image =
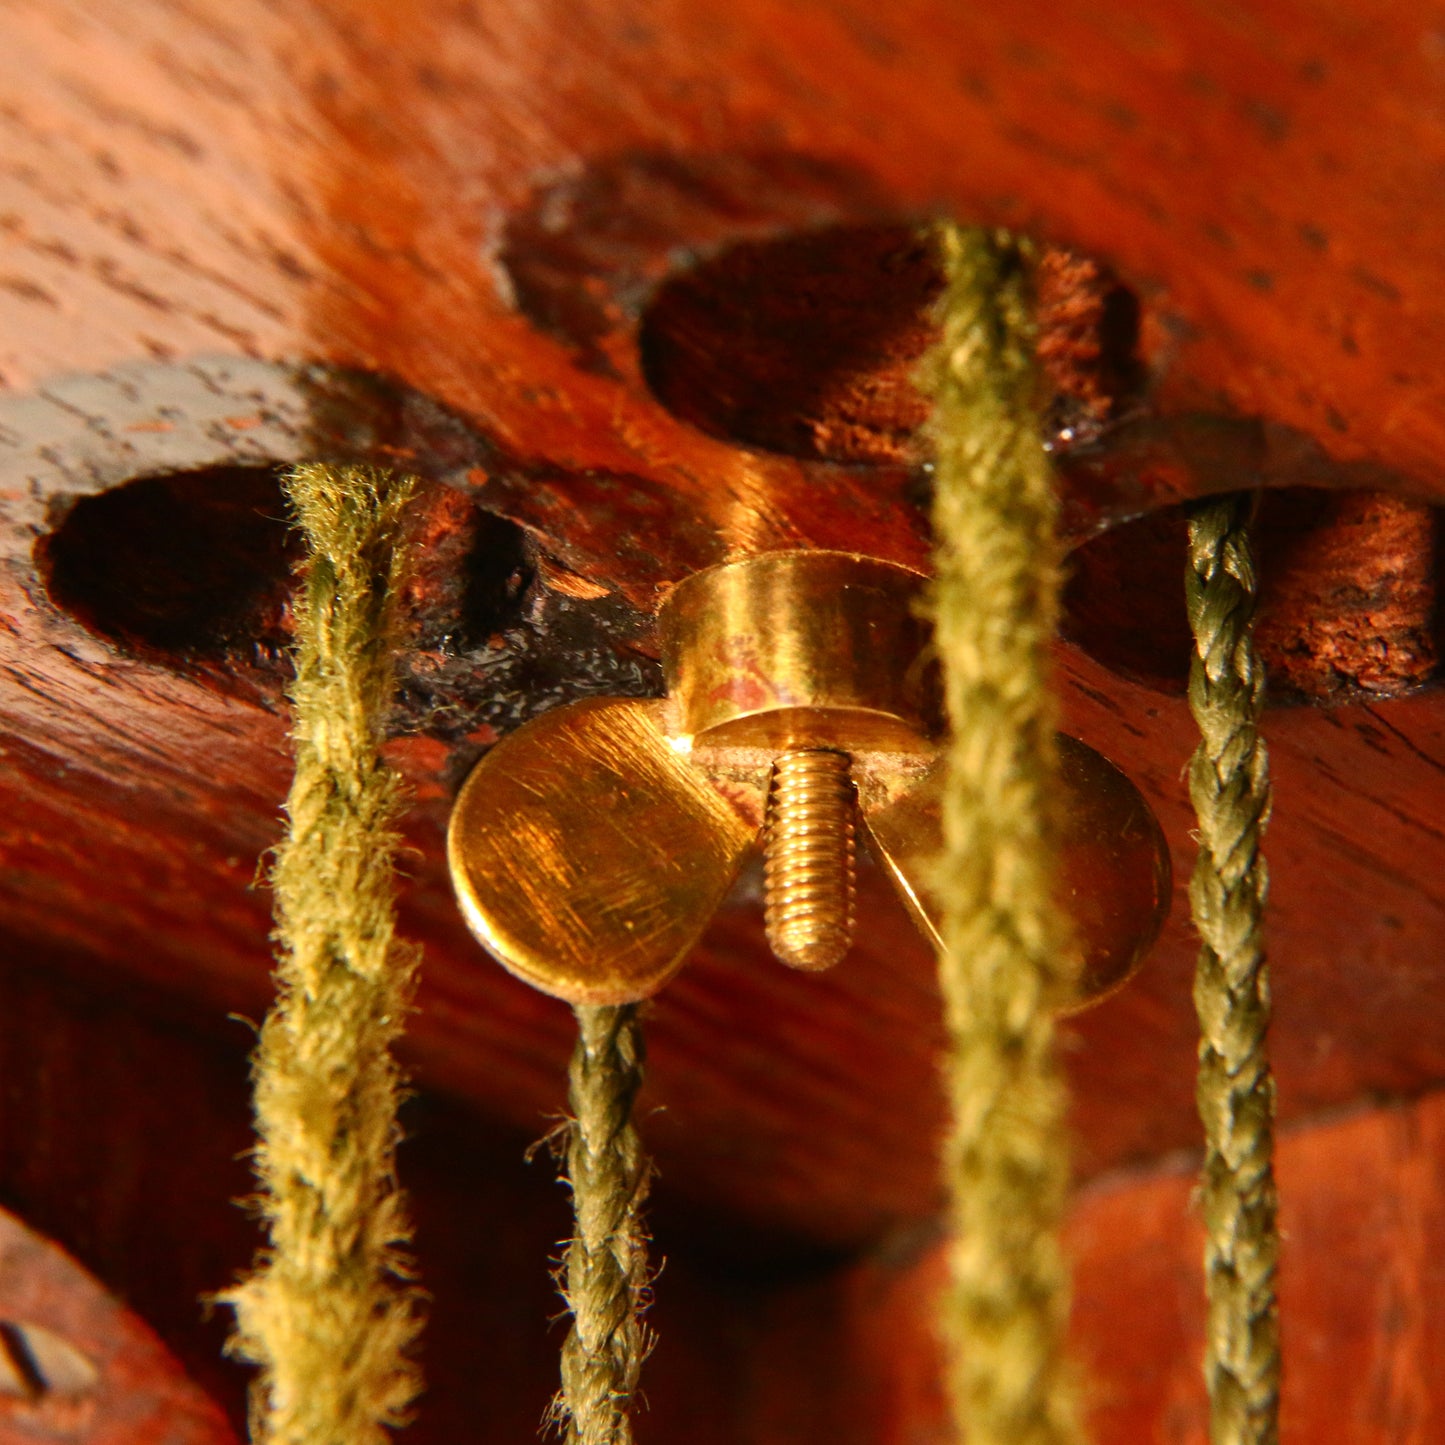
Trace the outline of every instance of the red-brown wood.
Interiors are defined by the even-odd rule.
[[[1269,841],[1280,1107],[1290,1121],[1445,1081],[1441,970],[1445,707],[1438,692],[1397,695],[1438,666],[1441,389],[1445,29],[1428,5],[1294,0],[1279,6],[898,3],[671,0],[413,7],[387,1],[10,0],[0,74],[0,953],[133,1006],[259,1015],[268,996],[268,896],[255,880],[286,787],[284,547],[251,531],[216,637],[138,635],[203,594],[206,578],[165,558],[230,536],[220,512],[159,539],[142,505],[67,534],[75,501],[159,472],[202,473],[155,503],[183,508],[221,483],[204,470],[346,454],[417,467],[436,483],[418,527],[428,546],[393,753],[416,789],[403,926],[426,947],[425,980],[407,1051],[420,1083],[523,1139],[559,1108],[570,1019],[487,962],[460,928],[440,864],[447,803],[470,761],[527,712],[581,692],[656,688],[651,616],[663,588],[700,565],[768,546],[837,545],[925,563],[924,490],[896,418],[924,285],[843,337],[753,445],[668,394],[666,348],[643,355],[639,331],[681,317],[725,365],[671,378],[697,403],[729,361],[750,365],[745,324],[729,333],[725,284],[696,313],[663,310],[668,292],[744,243],[763,282],[799,233],[827,227],[845,302],[871,294],[849,227],[905,227],[936,212],[1016,226],[1058,247],[1044,346],[1070,407],[1054,408],[1066,522],[1074,540],[1204,491],[1251,485],[1372,490],[1392,501],[1340,501],[1317,556],[1280,562],[1273,656],[1295,690],[1339,705],[1278,707],[1267,721],[1279,798]],[[876,881],[864,880],[865,924],[856,956],[820,980],[787,974],[764,955],[755,885],[746,884],[648,1022],[653,1061],[643,1120],[661,1162],[663,1206],[789,1241],[782,1255],[865,1247],[934,1217],[939,1029],[930,960]],[[1156,629],[1142,628],[1149,667],[1107,649],[1121,619],[1176,613],[1169,564],[1118,531],[1102,590],[1079,601],[1058,668],[1067,726],[1124,766],[1157,807],[1182,890],[1158,953],[1130,989],[1068,1027],[1083,1178],[1193,1146],[1191,953],[1182,892],[1192,852],[1181,774],[1193,737]],[[60,1135],[5,1127],[1,1178],[57,1202],[83,1162]],[[1103,348],[1106,274],[1137,309],[1137,354]],[[85,1256],[86,1200],[37,1221],[113,1283],[123,1263]],[[246,1128],[238,1076],[193,1119],[238,1142]],[[178,1348],[194,1290],[224,1284],[217,1259],[156,1310]],[[185,1191],[175,1229],[244,1244]],[[682,1345],[649,1389],[682,1400],[695,1363]],[[1182,1336],[1143,1331],[1161,1370],[1182,1359]],[[809,1438],[778,1401],[760,1438]],[[33,1039],[39,1079],[66,1035],[47,1026]],[[789,433],[823,440],[791,456],[759,448]],[[124,1149],[93,1162],[96,1177],[151,1157]],[[439,1164],[419,1195],[451,1198]],[[440,1299],[442,1341],[466,1328]],[[1334,1198],[1324,1165],[1307,1187]]]
[[[122,980],[77,979],[73,961],[55,955],[0,967],[0,1138],[0,1194],[25,1222],[56,1242],[44,1243],[0,1210],[0,1323],[33,1324],[55,1331],[97,1365],[99,1379],[84,1400],[10,1401],[0,1354],[0,1445],[66,1440],[76,1445],[226,1445],[244,1435],[246,1370],[221,1357],[231,1313],[205,1306],[204,1297],[228,1285],[249,1261],[256,1231],[239,1204],[250,1192],[246,1057],[251,1031]],[[407,1439],[431,1445],[466,1440],[524,1440],[534,1437],[557,1380],[558,1310],[549,1264],[569,1224],[566,1197],[547,1152],[527,1148],[552,1121],[538,1119],[532,1134],[505,1133],[440,1100],[408,1102],[402,1162],[414,1215],[418,1259],[431,1302],[424,1358],[429,1385]],[[669,1282],[654,1319],[667,1338],[648,1389],[653,1436],[732,1445],[724,1401],[767,1300],[777,1293],[777,1245],[732,1230],[726,1240],[664,1200],[656,1227]]]
[[[0,1211],[0,1320],[5,1358],[0,1373],[0,1440],[18,1445],[36,1441],[83,1441],[85,1445],[236,1445],[223,1413],[186,1376],[149,1329],[67,1255],[7,1211]]]
[[[1279,1153],[1282,1217],[1281,1307],[1286,1355],[1281,1425],[1283,1445],[1324,1440],[1334,1445],[1427,1445],[1445,1430],[1445,1403],[1438,1384],[1445,1366],[1445,1098],[1435,1095],[1407,1106],[1376,1109],[1285,1135]],[[1193,1174],[1179,1166],[1102,1180],[1079,1197],[1067,1232],[1076,1268],[1073,1331],[1096,1445],[1131,1445],[1140,1441],[1207,1445],[1208,1416],[1201,1386],[1204,1316],[1202,1271],[1203,1233],[1192,1198]],[[951,1441],[933,1310],[946,1273],[939,1243],[901,1237],[888,1252],[774,1305],[774,1343],[759,1351],[763,1395],[775,1410],[807,1375],[803,1362],[831,1352],[837,1364],[806,1407],[826,1412],[819,1433],[847,1445],[947,1445]]]

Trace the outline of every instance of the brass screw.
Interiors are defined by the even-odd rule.
[[[856,848],[855,798],[849,754],[828,749],[793,747],[775,760],[768,799],[764,837],[766,934],[777,959],[798,970],[819,971],[833,967],[846,955],[854,937]]]
[[[564,1000],[589,1005],[631,1003],[654,995],[682,966],[760,839],[765,853],[766,935],[780,961],[815,971],[842,961],[853,939],[857,836],[866,823],[869,852],[935,948],[941,946],[932,864],[940,849],[943,757],[936,744],[937,704],[916,663],[928,650],[927,626],[915,605],[923,579],[903,567],[849,553],[795,551],[766,553],[697,573],[672,589],[658,617],[667,698],[651,700],[587,698],[544,713],[497,744],[461,790],[448,832],[449,863],[468,926],[515,975]],[[1086,967],[1081,1003],[1121,983],[1157,934],[1170,898],[1167,847],[1145,801],[1122,773],[1082,744],[1061,737],[1066,791],[1061,886],[1088,903],[1077,920]]]

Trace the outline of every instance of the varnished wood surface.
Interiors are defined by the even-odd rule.
[[[1074,539],[1199,491],[1242,486],[1366,487],[1441,504],[1445,25],[1425,0],[1248,5],[914,0],[600,0],[410,6],[395,0],[7,0],[0,8],[0,755],[0,1195],[138,1308],[238,1423],[241,1376],[215,1358],[223,1326],[198,1323],[197,1294],[224,1285],[253,1239],[230,1197],[245,1189],[244,1028],[268,998],[268,895],[254,880],[286,787],[283,550],[249,552],[226,646],[126,633],[181,601],[203,569],[167,566],[167,549],[219,545],[226,522],[156,538],[102,519],[68,555],[52,544],[76,503],[146,474],[344,454],[416,467],[434,482],[419,529],[428,547],[392,752],[416,790],[403,926],[427,951],[408,1059],[426,1092],[404,1157],[435,1314],[419,1439],[528,1439],[552,1384],[545,1253],[565,1227],[565,1201],[520,1151],[559,1110],[571,1020],[483,958],[462,932],[440,868],[445,810],[470,760],[528,713],[573,695],[656,690],[651,614],[663,589],[699,565],[769,546],[851,546],[916,565],[928,555],[921,478],[895,425],[919,291],[904,271],[878,314],[820,318],[841,353],[811,357],[764,440],[807,435],[825,460],[743,446],[703,389],[735,364],[767,403],[766,370],[728,330],[727,284],[668,314],[668,346],[705,346],[722,364],[660,378],[666,344],[643,356],[638,328],[657,287],[735,246],[834,226],[905,226],[936,211],[1019,227],[1114,275],[1138,307],[1138,352],[1099,397],[1083,376],[1090,444],[1057,436],[1067,526]],[[945,1438],[926,1309],[939,1269],[934,1247],[937,1013],[931,962],[875,880],[865,880],[861,947],[830,976],[800,979],[766,958],[753,877],[653,1012],[643,1126],[659,1157],[659,1253],[667,1255],[639,1438],[711,1445],[899,1445]],[[1405,534],[1365,522],[1328,588],[1306,566],[1268,627],[1335,707],[1278,706],[1266,721],[1279,793],[1269,844],[1285,1222],[1286,1440],[1429,1442],[1440,1436],[1440,1096],[1340,1118],[1379,1096],[1415,1096],[1444,1081],[1445,709],[1439,694],[1357,696],[1359,680],[1426,677],[1440,526],[1414,511]],[[1094,1376],[1100,1441],[1202,1441],[1198,1239],[1188,1207],[1192,1109],[1191,951],[1182,894],[1158,954],[1130,989],[1068,1027],[1079,1149],[1077,1340]],[[1182,885],[1192,852],[1181,772],[1193,741],[1182,702],[1060,646],[1066,724],[1125,768],[1159,809]],[[1052,300],[1048,356],[1088,371],[1088,286]],[[889,444],[873,466],[828,461],[829,425],[856,405]],[[818,253],[861,304],[872,295],[861,244],[825,234]],[[1119,625],[1153,610],[1172,563],[1113,604]],[[762,295],[788,278],[765,247],[748,264]],[[1317,665],[1345,632],[1353,652],[1336,677]],[[1299,617],[1313,608],[1328,646],[1303,646]],[[126,626],[105,607],[131,588]],[[484,606],[466,593],[479,556]]]
[[[691,447],[660,419],[616,415],[625,387],[579,386],[561,347],[539,343],[500,295],[488,252],[536,185],[618,152],[799,151],[858,170],[898,210],[947,204],[967,215],[1022,225],[1112,259],[1151,299],[1150,353],[1167,368],[1171,396],[1297,426],[1341,457],[1372,459],[1430,486],[1440,445],[1438,258],[1445,235],[1434,182],[1445,141],[1437,101],[1442,52],[1434,13],[1424,5],[1290,3],[1257,10],[1201,4],[969,8],[912,0],[887,11],[838,0],[781,11],[767,0],[728,5],[660,0],[575,6],[557,0],[488,12],[461,2],[426,12],[340,0],[297,6],[10,0],[4,77],[14,251],[6,266],[6,382],[14,388],[136,357],[213,351],[304,352],[378,363],[485,420],[527,455],[648,458],[675,475]],[[711,471],[739,477],[749,465],[724,448],[705,448]],[[527,357],[527,388],[498,388],[521,354]]]
[[[51,1440],[83,1441],[85,1445],[235,1445],[236,1439],[220,1409],[187,1376],[145,1323],[125,1307],[57,1245],[36,1233],[7,1211],[0,1211],[0,1323],[7,1332],[6,1357],[0,1389],[0,1440],[12,1445]]]
[[[708,1197],[764,1221],[834,1240],[865,1237],[893,1217],[928,1215],[934,1202],[932,1141],[939,1114],[932,1060],[940,1042],[930,960],[883,887],[867,886],[861,947],[831,976],[801,980],[762,952],[757,897],[739,899],[653,1011],[650,1132],[673,1188]],[[56,712],[43,746],[7,744],[7,919],[16,956],[63,942],[74,970],[105,968],[258,1017],[267,994],[267,896],[252,885],[258,856],[277,836],[273,801],[284,793],[287,769],[282,719],[132,665],[122,737],[107,720],[111,688],[83,672],[74,713]],[[1424,697],[1325,713],[1280,710],[1269,723],[1280,798],[1273,832],[1276,1051],[1287,1118],[1371,1092],[1408,1091],[1439,1075],[1445,1031],[1434,1003],[1441,899],[1419,866],[1433,848],[1441,739],[1436,703]],[[427,946],[426,980],[410,1049],[423,1081],[469,1098],[512,1125],[541,1132],[557,1104],[571,1024],[564,1009],[518,985],[482,956],[462,931],[439,861],[448,794],[439,775],[447,749],[419,738],[396,745],[415,773],[421,798],[409,829],[419,851],[405,899],[405,930]],[[1186,1145],[1193,1141],[1191,946],[1181,899],[1156,956],[1129,989],[1070,1027],[1084,1172]],[[1183,705],[1122,684],[1076,658],[1068,699],[1072,729],[1111,750],[1151,797],[1172,840],[1179,873],[1187,873],[1191,819],[1177,778],[1192,741]]]
[[[1438,1381],[1445,1366],[1442,1248],[1445,1238],[1445,1101],[1434,1095],[1405,1106],[1372,1110],[1284,1134],[1279,1153],[1283,1243],[1280,1298],[1285,1359],[1281,1421],[1282,1445],[1327,1441],[1332,1445],[1426,1445],[1440,1438],[1445,1410]],[[1115,1178],[1079,1198],[1067,1231],[1076,1269],[1072,1333],[1097,1445],[1206,1445],[1209,1423],[1201,1383],[1204,1318],[1202,1275],[1203,1233],[1192,1198],[1195,1179],[1184,1167]],[[945,1275],[940,1246],[919,1239],[897,1241],[892,1252],[775,1304],[773,1347],[758,1351],[764,1396],[776,1417],[791,1408],[824,1420],[828,1438],[854,1445],[944,1445],[953,1439],[942,1391],[932,1307]],[[847,1361],[810,1397],[805,1360],[829,1356]]]
[[[800,461],[706,436],[657,405],[638,367],[635,308],[685,251],[830,222],[912,217],[938,208],[1021,226],[1107,260],[1140,297],[1145,416],[1064,475],[1079,528],[1207,487],[1253,481],[1368,482],[1445,500],[1438,469],[1441,211],[1440,37],[1423,7],[1051,6],[1045,14],[984,7],[657,3],[586,6],[215,5],[10,3],[6,15],[2,373],[17,402],[79,373],[218,357],[338,362],[385,375],[462,417],[470,441],[418,441],[416,425],[351,445],[422,466],[528,530],[548,606],[614,607],[628,664],[600,681],[580,664],[548,694],[649,685],[647,619],[663,585],[720,556],[781,544],[856,546],[911,563],[926,557],[926,527],[906,470]],[[10,950],[134,977],[254,1017],[267,996],[267,897],[252,884],[288,774],[277,691],[123,656],[48,603],[29,554],[73,494],[121,479],[114,457],[84,484],[26,455],[7,479],[0,918]],[[653,1015],[649,1128],[670,1190],[817,1241],[858,1241],[934,1207],[936,1009],[928,959],[874,894],[859,954],[821,981],[786,975],[762,954],[755,898],[739,901]],[[1445,1019],[1438,1007],[1445,712],[1428,695],[1271,716],[1280,801],[1271,838],[1281,1103],[1288,1118],[1373,1093],[1416,1090],[1445,1076]],[[504,977],[463,936],[440,871],[441,822],[461,770],[498,728],[453,717],[394,743],[418,793],[404,924],[427,948],[426,980],[410,1049],[420,1079],[527,1131],[556,1109],[570,1025],[564,1011]],[[1165,941],[1137,984],[1071,1029],[1084,1174],[1192,1141],[1190,954],[1181,898]],[[1191,859],[1180,772],[1192,742],[1183,708],[1065,647],[1059,660],[1069,726],[1128,770],[1160,810],[1182,880]],[[517,294],[505,264],[509,236],[552,193],[557,227],[622,216],[618,276],[602,285],[593,356]],[[279,458],[343,446],[304,410],[273,437],[269,400],[210,424],[217,454]],[[135,471],[178,465],[163,382],[120,433]],[[1140,426],[1164,427],[1165,444],[1130,449]],[[68,424],[93,441],[95,397]],[[1224,442],[1204,445],[1184,422],[1200,415]],[[668,245],[627,238],[652,224]]]
[[[244,1031],[125,983],[89,990],[59,985],[55,959],[48,971],[0,968],[0,1190],[30,1224],[52,1235],[161,1333],[190,1376],[81,1269],[7,1219],[1,1225],[0,1321],[19,1318],[48,1327],[107,1368],[117,1393],[104,1410],[7,1412],[0,1395],[0,1442],[79,1438],[85,1445],[220,1445],[240,1437],[244,1372],[219,1358],[226,1320],[203,1319],[199,1295],[221,1285],[246,1261],[250,1230],[228,1197],[245,1189]],[[649,1369],[639,1442],[698,1441],[698,1445],[945,1445],[948,1441],[931,1304],[943,1279],[937,1227],[929,1222],[893,1229],[859,1260],[781,1248],[678,1199],[663,1179],[655,1211],[658,1256],[667,1260],[651,1320],[661,1333]],[[1430,1445],[1440,1435],[1438,1378],[1445,1362],[1445,1095],[1369,1108],[1286,1131],[1280,1151],[1284,1227],[1282,1278],[1287,1366],[1283,1442],[1329,1441],[1331,1445]],[[524,1158],[524,1138],[478,1127],[457,1108],[414,1102],[406,1113],[412,1140],[403,1148],[424,1280],[432,1297],[426,1360],[430,1386],[408,1440],[506,1442],[532,1437],[556,1377],[555,1304],[546,1270],[551,1243],[566,1227],[566,1203],[546,1158]],[[1076,1262],[1074,1345],[1087,1371],[1098,1445],[1203,1445],[1201,1240],[1191,1159],[1179,1156],[1142,1170],[1115,1172],[1086,1189],[1075,1202],[1068,1238]],[[37,1432],[37,1421],[60,1422],[59,1433]]]
[[[245,1028],[118,977],[80,987],[63,982],[63,960],[52,956],[21,967],[0,959],[0,1138],[0,1194],[26,1227],[0,1211],[0,1324],[39,1323],[104,1368],[103,1391],[76,1409],[57,1398],[36,1408],[7,1396],[0,1362],[0,1445],[231,1445],[244,1438],[247,1371],[222,1355],[230,1314],[204,1302],[248,1264],[254,1226],[238,1203],[249,1192]],[[549,1151],[528,1149],[535,1136],[480,1124],[470,1111],[432,1099],[407,1102],[402,1160],[429,1318],[423,1355],[428,1386],[405,1438],[421,1445],[534,1439],[557,1382],[560,1306],[550,1272],[570,1215]],[[666,1195],[652,1208],[656,1256],[667,1282],[649,1316],[662,1339],[650,1363],[640,1439],[738,1445],[754,1440],[752,1401],[738,1390],[754,1347],[767,1339],[771,1303],[837,1267],[838,1257],[749,1232]]]

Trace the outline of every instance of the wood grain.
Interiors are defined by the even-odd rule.
[[[64,1439],[86,1445],[235,1445],[236,1439],[220,1410],[188,1378],[148,1327],[115,1299],[58,1246],[40,1236],[7,1211],[0,1211],[0,1321],[7,1335],[6,1386],[0,1389],[0,1441],[13,1445]]]
[[[1445,500],[1438,472],[1441,215],[1429,198],[1445,144],[1435,97],[1442,52],[1423,9],[1294,3],[1265,15],[1198,6],[1052,7],[1046,25],[997,3],[959,10],[914,0],[881,13],[841,0],[783,14],[762,1],[428,10],[332,1],[295,6],[11,0],[0,80],[5,89],[3,376],[63,466],[26,449],[6,482],[0,923],[14,951],[49,951],[254,1017],[267,996],[267,898],[252,885],[286,782],[285,726],[275,696],[123,654],[51,605],[29,555],[73,497],[143,472],[341,451],[399,456],[524,529],[552,624],[583,628],[584,645],[501,688],[473,653],[421,648],[418,663],[469,679],[468,716],[436,709],[393,744],[417,791],[406,927],[429,951],[412,1052],[421,1080],[524,1130],[556,1106],[569,1026],[563,1011],[515,986],[464,939],[440,872],[442,815],[466,764],[520,713],[486,708],[501,689],[539,706],[586,690],[654,688],[647,622],[661,589],[700,564],[769,545],[848,545],[916,564],[928,547],[914,477],[902,466],[853,467],[763,452],[699,432],[656,403],[642,376],[636,324],[660,272],[617,271],[592,336],[604,366],[521,310],[505,249],[560,177],[591,185],[591,213],[655,226],[697,254],[807,226],[914,217],[941,208],[1025,227],[1108,262],[1138,296],[1146,410],[1065,468],[1068,513],[1080,531],[1194,491],[1251,481],[1373,482]],[[858,955],[822,981],[785,975],[762,954],[756,895],[744,890],[654,1016],[650,1129],[672,1190],[818,1241],[856,1241],[934,1209],[936,1008],[929,959],[875,889]],[[1278,1061],[1286,1117],[1445,1078],[1438,984],[1445,713],[1429,695],[1271,718],[1281,801],[1273,834]],[[1143,978],[1072,1031],[1084,1173],[1191,1142],[1190,940],[1177,918]],[[1059,666],[1071,726],[1147,789],[1184,864],[1191,848],[1179,772],[1191,744],[1183,708],[1064,647]],[[356,369],[411,400],[390,420],[292,377],[315,361]],[[744,176],[751,209],[720,199],[719,165]]]
[[[545,1255],[565,1227],[565,1200],[521,1152],[559,1110],[571,1019],[486,960],[463,933],[440,863],[447,806],[472,760],[527,716],[575,696],[656,693],[655,605],[696,567],[772,546],[833,546],[925,565],[927,482],[908,446],[906,373],[929,286],[878,282],[899,234],[936,213],[1025,229],[1063,257],[1043,314],[1065,523],[1076,542],[1208,490],[1312,487],[1346,526],[1287,580],[1281,659],[1318,623],[1290,681],[1336,705],[1277,707],[1266,720],[1279,796],[1269,842],[1286,1252],[1287,1439],[1432,1441],[1441,1434],[1442,1096],[1340,1118],[1337,1112],[1444,1084],[1445,702],[1413,687],[1437,666],[1442,423],[1445,24],[1426,0],[1013,4],[842,0],[539,0],[522,6],[359,0],[5,0],[0,59],[0,1155],[0,1197],[127,1299],[238,1424],[241,1382],[195,1304],[244,1261],[245,1029],[269,997],[269,898],[255,880],[290,774],[284,709],[285,547],[264,512],[268,469],[314,455],[395,462],[428,479],[417,530],[426,552],[390,752],[414,788],[404,928],[427,952],[407,1058],[423,1089],[404,1162],[435,1307],[429,1395],[414,1438],[519,1440],[534,1429],[554,1377]],[[652,1065],[642,1124],[659,1160],[659,1253],[669,1257],[639,1438],[713,1445],[916,1445],[944,1437],[926,1299],[935,1278],[938,1007],[931,960],[879,878],[864,872],[859,948],[832,974],[803,979],[767,959],[753,869],[648,1021]],[[1099,1440],[1201,1441],[1198,1246],[1180,1154],[1195,1145],[1191,941],[1182,897],[1154,959],[1127,990],[1067,1028],[1079,1158],[1077,1338],[1095,1379]],[[1194,741],[1166,659],[1138,669],[1078,630],[1057,656],[1067,726],[1127,769],[1159,811],[1182,880],[1193,848],[1181,773]],[[810,348],[760,351],[727,304],[742,280],[787,323],[831,306]],[[1175,589],[1162,551],[1103,612],[1115,633]],[[206,591],[244,553],[201,631],[166,632]],[[149,502],[94,511],[134,478],[155,478]],[[767,424],[717,403],[736,372]],[[1123,349],[1100,346],[1113,296],[1130,311]],[[243,517],[204,500],[239,466]],[[1141,560],[1121,527],[1101,588]]]
[[[1438,1383],[1445,1360],[1445,1311],[1441,1305],[1441,1246],[1445,1233],[1445,1100],[1434,1094],[1403,1107],[1376,1109],[1285,1134],[1279,1151],[1283,1240],[1280,1296],[1286,1358],[1280,1426],[1283,1444],[1320,1440],[1346,1445],[1422,1445],[1439,1437],[1444,1409]],[[1100,1180],[1077,1200],[1067,1233],[1076,1264],[1073,1347],[1086,1376],[1093,1440],[1108,1445],[1146,1440],[1178,1445],[1206,1445],[1209,1419],[1202,1384],[1203,1329],[1202,1230],[1192,1201],[1193,1173],[1181,1166]],[[772,1342],[753,1357],[760,1408],[775,1415],[800,1381],[830,1438],[851,1445],[943,1445],[953,1439],[943,1395],[932,1304],[946,1277],[942,1248],[926,1238],[903,1236],[885,1254],[774,1303]],[[832,1356],[832,1368],[808,1363]]]

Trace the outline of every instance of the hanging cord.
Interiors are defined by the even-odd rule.
[[[1069,1306],[1067,1266],[1059,1236],[1068,1183],[1065,1089],[1056,1057],[1054,1011],[1075,978],[1067,930],[1053,900],[1055,714],[1047,680],[1060,583],[1054,494],[1036,406],[1030,306],[1023,255],[1004,235],[946,226],[937,235],[947,283],[940,307],[942,337],[924,365],[923,384],[934,400],[930,432],[935,451],[936,633],[952,735],[943,816],[945,847],[936,882],[945,906],[940,976],[950,1050],[943,1067],[953,1116],[943,1153],[951,1200],[951,1288],[943,1319],[952,1349],[950,1385],[958,1426],[968,1445],[1070,1445],[1084,1438],[1063,1345]]]
[[[573,1196],[575,1228],[564,1257],[559,1282],[574,1323],[562,1348],[561,1389],[549,1410],[547,1419],[564,1426],[567,1445],[631,1445],[630,1407],[652,1340],[641,1318],[649,1302],[648,1237],[641,1214],[652,1172],[630,1115],[642,1078],[645,1047],[636,1006],[579,1006],[575,1007],[579,1032],[569,1071],[569,1101],[572,1117],[566,1132],[566,1173]]]
[[[414,952],[393,940],[398,782],[378,750],[392,700],[397,591],[404,576],[399,524],[415,482],[366,468],[307,465],[293,471],[286,488],[308,548],[304,586],[296,604],[295,775],[286,810],[290,823],[273,868],[278,941],[277,998],[264,1024],[253,1066],[260,1208],[269,1240],[254,1272],[222,1298],[236,1309],[237,1326],[229,1351],[262,1370],[252,1392],[251,1438],[267,1445],[386,1445],[387,1427],[403,1423],[421,1380],[407,1353],[421,1326],[407,1245],[411,1235],[395,1173],[399,1071],[390,1053],[410,1005],[416,965]]]
[[[1252,639],[1257,581],[1248,532],[1252,498],[1228,497],[1199,503],[1190,510],[1186,601],[1195,643],[1189,679],[1189,705],[1202,735],[1188,773],[1201,844],[1190,887],[1194,921],[1202,940],[1194,991],[1201,1032],[1197,1097],[1207,1145],[1201,1190],[1206,1224],[1207,1337],[1205,1370],[1211,1400],[1211,1445],[1273,1445],[1277,1439],[1280,1360],[1275,1282],[1279,1247],[1273,1162],[1274,1087],[1265,1046],[1271,999],[1261,928],[1268,876],[1259,843],[1271,807],[1267,755],[1257,728],[1265,676]]]

